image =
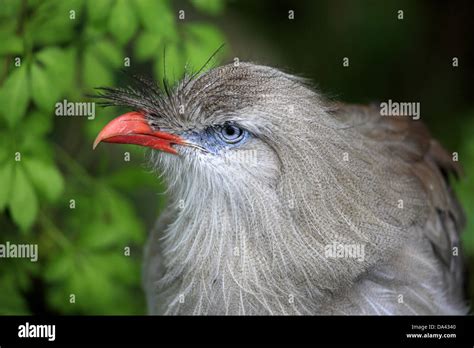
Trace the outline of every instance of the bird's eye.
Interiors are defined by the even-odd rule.
[[[244,137],[245,133],[244,130],[234,125],[228,124],[227,124],[219,128],[218,133],[219,135],[222,140],[228,143],[234,144],[241,141]]]

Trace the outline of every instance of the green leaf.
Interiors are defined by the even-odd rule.
[[[23,52],[23,42],[21,38],[13,34],[9,34],[11,35],[5,36],[1,35],[0,40],[2,43],[0,46],[0,55],[7,55],[18,54],[22,52]]]
[[[2,106],[0,109],[6,119],[9,126],[12,127],[20,121],[24,115],[29,102],[29,86],[28,79],[27,68],[24,63],[21,67],[14,68],[8,77],[0,91],[0,105]]]
[[[119,244],[141,241],[141,233],[143,229],[132,208],[128,201],[111,189],[101,189],[95,196],[93,202],[90,202],[90,207],[94,209],[90,213],[90,223],[83,227],[77,241],[77,243],[89,250],[93,248],[103,248]]]
[[[62,176],[58,169],[54,165],[33,159],[28,158],[23,161],[29,177],[36,188],[39,192],[43,193],[48,201],[52,202],[58,199],[64,189],[64,181]]]
[[[28,6],[29,8],[33,9],[38,6],[41,2],[43,0],[27,0]]]
[[[130,2],[126,0],[117,0],[111,12],[108,23],[108,28],[110,32],[116,39],[122,45],[128,42],[132,37],[136,31],[138,24],[132,7]]]
[[[107,30],[106,29],[107,23],[105,23],[104,28],[100,27],[92,26],[86,26],[84,29],[83,36],[83,40],[89,44],[89,45],[93,45],[96,41],[100,40],[105,36],[103,35],[108,36],[107,34]]]
[[[12,146],[15,142],[14,141],[15,137],[13,133],[7,130],[3,132],[0,132],[0,164],[7,160],[7,159],[11,159]]]
[[[13,177],[13,164],[10,160],[4,164],[0,166],[0,184],[1,182],[0,189],[0,211],[3,211],[8,201],[10,195],[10,191]]]
[[[99,58],[95,55],[93,51],[87,50],[84,55],[83,68],[83,77],[86,87],[90,88],[94,88],[94,87],[111,85],[113,80],[113,75],[108,67],[101,62]]]
[[[23,232],[29,229],[36,219],[38,208],[37,198],[33,189],[32,185],[28,179],[21,165],[17,163],[15,170],[15,176],[13,182],[12,190],[10,196],[9,207],[13,220],[20,228]]]
[[[35,138],[43,136],[50,132],[52,128],[53,120],[54,115],[42,112],[36,110],[29,114],[27,118],[22,122],[22,126],[24,129],[28,129],[28,137],[33,137]]]
[[[13,15],[4,16],[0,22],[0,37],[3,37],[14,34],[16,31],[18,19],[15,16],[15,14],[11,14]],[[0,19],[2,17],[1,13],[0,15]]]
[[[90,48],[91,52],[105,65],[109,65],[115,68],[123,67],[123,60],[124,56],[122,50],[114,43],[107,39],[103,39],[95,42]]]
[[[220,14],[223,10],[225,6],[225,5],[224,1],[220,0],[191,0],[194,6],[203,12],[213,15],[215,15]]]
[[[185,63],[183,57],[183,53],[177,45],[171,45],[166,47],[165,55],[166,64],[165,69],[166,67],[166,77],[172,84],[181,78],[184,72]],[[155,61],[154,68],[156,78],[161,82],[164,75],[164,67],[163,62],[162,55],[158,55]]]
[[[133,2],[136,7],[141,22],[146,29],[152,33],[159,35],[160,38],[164,38],[176,41],[178,37],[175,20],[175,15],[168,1],[163,0],[157,1],[141,0],[137,0]]]
[[[21,290],[18,284],[17,275],[13,272],[6,272],[0,276],[0,315],[26,315],[30,314],[27,308],[27,304],[24,298],[23,298]]]
[[[35,45],[43,45],[43,46],[69,42],[74,38],[75,33],[74,29],[81,21],[81,15],[83,0],[70,0],[66,1],[43,1],[33,13],[31,17],[25,23],[25,31],[27,36],[31,36]],[[70,12],[74,10],[74,18],[71,18],[73,14]]]
[[[134,314],[143,313],[144,307],[142,296],[130,295],[140,291],[136,284],[139,284],[140,265],[139,261],[123,255],[120,251],[92,253],[80,249],[73,252],[69,252],[54,259],[46,266],[50,281],[48,301],[52,307],[66,313],[109,314]],[[73,306],[66,300],[71,293],[76,294],[76,302]],[[59,262],[63,265],[56,266]],[[117,307],[120,302],[124,303]]]
[[[21,3],[20,1],[1,1],[0,12],[0,16],[3,17],[10,17],[14,16],[18,14],[20,9]]]
[[[461,144],[458,150],[460,163],[462,164],[464,172],[468,174],[458,180],[452,182],[467,218],[467,223],[461,236],[463,243],[463,248],[467,254],[474,255],[474,201],[473,197],[474,187],[474,179],[471,173],[474,173],[474,138],[471,136],[474,131],[474,110],[466,114],[465,119],[470,121],[463,123],[463,128],[461,140]]]
[[[93,0],[86,0],[86,7],[88,19],[92,22],[100,25],[105,23],[110,13],[110,9],[112,5],[112,0],[99,0],[101,1]]]
[[[56,15],[54,16],[50,16],[50,21],[44,20],[36,22],[33,21],[26,24],[26,28],[27,35],[30,35],[36,45],[40,45],[44,46],[49,45],[53,45],[67,42],[71,40],[74,33],[73,29],[74,21],[67,19],[65,14],[61,17]]]
[[[149,59],[156,55],[159,50],[160,45],[161,41],[161,37],[155,33],[151,33],[146,31],[141,33],[137,40],[135,42],[135,54],[137,58],[142,61]]]
[[[35,55],[36,60],[42,64],[51,81],[55,84],[55,88],[58,92],[59,95],[61,91],[66,92],[70,90],[74,86],[76,58],[75,50],[73,48],[65,49],[61,49],[54,47],[44,49]]]
[[[50,161],[53,156],[52,148],[51,143],[42,137],[37,135],[33,132],[31,136],[23,137],[18,143],[18,148],[22,150],[22,154],[24,154],[28,157],[33,157],[36,159],[41,159],[46,162]]]
[[[47,260],[45,276],[49,284],[48,302],[55,308],[67,313],[110,314],[124,314],[139,313],[143,311],[141,299],[138,303],[130,292],[138,291],[141,258],[139,245],[143,243],[144,229],[128,200],[98,181],[93,190],[89,193],[87,189],[73,195],[78,203],[77,208],[73,211],[67,210],[65,232],[74,242]],[[71,293],[76,294],[77,302],[73,307],[63,300]],[[128,307],[113,305],[122,299],[128,303]],[[129,247],[133,250],[131,256],[124,255],[124,247]]]
[[[71,271],[73,271],[75,267],[74,263],[74,259],[75,258],[71,257],[74,251],[72,248],[67,248],[61,252],[54,255],[50,262],[48,262],[47,266],[44,271],[44,278],[48,281],[62,281],[68,278]]]
[[[126,167],[112,171],[107,175],[106,180],[109,185],[116,187],[120,191],[127,190],[125,191],[132,192],[136,190],[140,187],[145,187],[155,193],[161,192],[165,192],[166,188],[160,179],[155,176],[144,170],[139,166],[135,166],[131,167]]]
[[[33,64],[31,71],[31,86],[32,98],[37,106],[41,109],[48,112],[54,109],[54,105],[57,103],[59,98],[61,94],[55,81],[50,74],[47,73],[47,71],[36,64]]]
[[[193,69],[199,69],[209,58],[225,41],[224,36],[214,27],[210,25],[198,23],[185,25],[185,32],[186,36],[185,45],[186,56],[188,59],[189,66]],[[211,68],[213,64],[209,64],[206,68]],[[222,49],[218,54],[223,54]]]

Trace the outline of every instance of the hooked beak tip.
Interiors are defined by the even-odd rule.
[[[94,151],[100,142],[100,139],[97,137],[94,142],[92,148]]]

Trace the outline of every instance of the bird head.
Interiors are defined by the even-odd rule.
[[[166,86],[162,91],[154,83],[138,78],[138,85],[122,89],[104,88],[101,97],[109,104],[129,107],[136,109],[118,117],[105,126],[94,141],[94,148],[101,142],[135,144],[151,148],[151,161],[176,188],[195,186],[201,189],[207,186],[219,188],[246,188],[253,185],[276,188],[284,164],[289,162],[282,155],[293,156],[290,148],[294,147],[293,137],[304,136],[311,124],[300,122],[304,107],[315,101],[316,95],[303,84],[303,80],[268,67],[242,63],[237,66],[228,65],[211,70],[199,76],[187,76],[173,88]],[[312,114],[325,112],[323,107],[316,103],[317,109],[313,104]]]

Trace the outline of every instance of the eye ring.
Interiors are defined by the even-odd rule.
[[[221,139],[227,143],[232,144],[234,144],[240,142],[245,136],[245,131],[241,128],[235,125],[231,124],[226,124],[222,126],[217,130],[217,133]]]

